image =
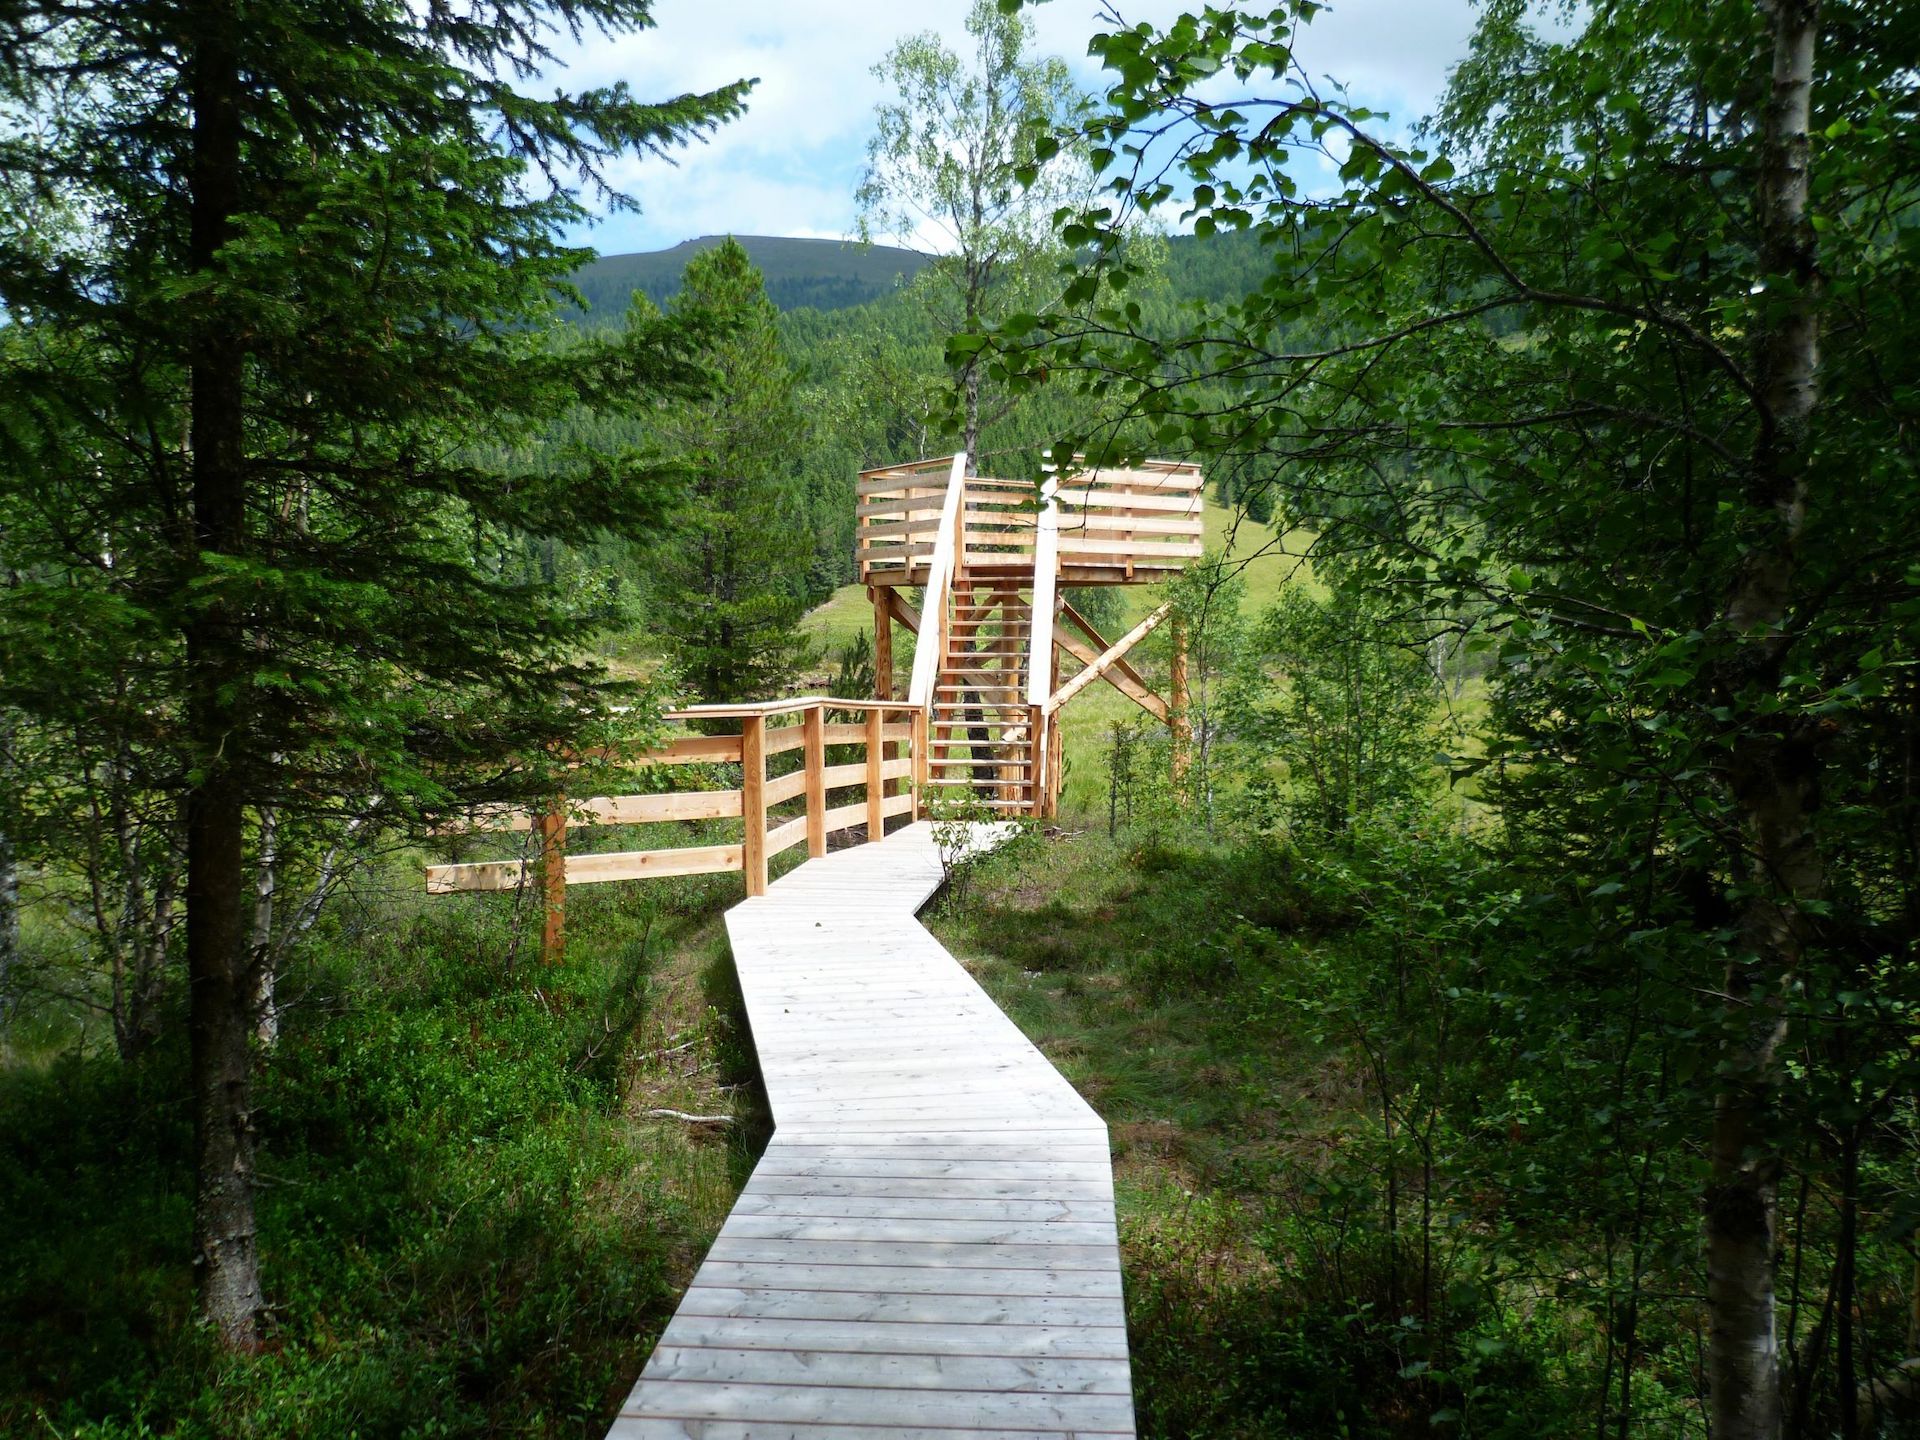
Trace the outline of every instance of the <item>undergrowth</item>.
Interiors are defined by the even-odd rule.
[[[191,1264],[191,1134],[183,1025],[171,1022],[159,1047],[136,1065],[78,1048],[0,1075],[0,1332],[0,1434],[55,1437],[532,1436],[597,1434],[628,1386],[743,1179],[766,1128],[743,1106],[734,1138],[644,1116],[649,1107],[728,1108],[752,1065],[710,887],[683,885],[640,894],[571,896],[569,961],[542,969],[505,896],[418,903],[375,895],[341,908],[281,982],[292,1003],[259,1091],[260,1237],[274,1325],[266,1354],[223,1357],[195,1319]]]
[[[1312,997],[1332,994],[1328,976],[1378,967],[1383,873],[1455,886],[1463,859],[1449,840],[1426,838],[1389,853],[1326,865],[1265,841],[1231,847],[1086,833],[1022,845],[981,865],[968,902],[944,907],[934,921],[942,937],[1111,1125],[1138,1420],[1142,1436],[1259,1440],[1275,1437],[1529,1437],[1565,1433],[1578,1424],[1565,1356],[1586,1346],[1584,1313],[1503,1284],[1491,1251],[1477,1243],[1470,1205],[1418,1171],[1406,1146],[1383,1139],[1373,1078]],[[1396,1171],[1397,1214],[1382,1202],[1390,1168]]]

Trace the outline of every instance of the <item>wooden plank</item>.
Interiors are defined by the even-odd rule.
[[[425,887],[428,894],[510,890],[520,886],[530,867],[523,861],[513,860],[430,866],[425,869]]]
[[[825,730],[823,707],[815,707],[805,712],[804,722],[806,743],[805,752],[806,832],[810,858],[822,858],[827,852],[827,834],[825,826],[826,799]],[[868,712],[879,722],[881,711]]]
[[[824,768],[822,772],[823,789],[836,789],[865,784],[868,778],[868,765],[862,761]],[[868,727],[856,727],[861,729],[861,739],[864,744],[869,733]]]
[[[763,895],[767,888],[767,876],[765,775],[765,718],[756,715],[745,717],[742,722],[741,747],[743,775],[743,868],[749,897]]]
[[[808,816],[802,815],[779,825],[769,828],[766,835],[766,852],[769,858],[805,841],[808,837]]]
[[[721,844],[717,845],[569,856],[566,865],[567,883],[572,885],[734,871],[742,869],[742,846]]]
[[[856,532],[863,543],[906,536],[931,544],[938,524],[939,511],[938,501],[928,501],[928,508],[918,515],[908,510],[908,518],[879,522],[863,521]],[[863,511],[863,515],[873,512]]]
[[[1199,539],[1183,542],[1150,542],[1138,540],[1110,540],[1084,539],[1064,534],[1059,541],[1060,554],[1064,557],[1093,555],[1118,557],[1135,556],[1155,560],[1171,560],[1197,558],[1203,554],[1203,545]]]
[[[740,758],[740,739],[736,736],[687,736],[674,739],[665,746],[633,756],[630,762],[638,767],[664,764],[737,762]]]
[[[690,1346],[663,1339],[648,1378],[655,1380],[726,1380],[743,1367],[750,1367],[758,1384],[898,1389],[942,1389],[1009,1393],[1040,1392],[1111,1395],[1122,1394],[1128,1377],[1124,1360],[1051,1357],[949,1356],[928,1353],[894,1354],[872,1351],[851,1355],[828,1349],[811,1350]]]
[[[804,768],[767,780],[763,792],[765,802],[769,807],[783,803],[805,793],[810,773]]]
[[[823,1350],[841,1354],[872,1352],[899,1354],[1011,1354],[1062,1358],[1125,1359],[1125,1331],[1119,1327],[874,1321],[709,1315],[682,1311],[670,1324],[662,1338],[664,1344],[746,1349]]]
[[[1045,712],[1051,716],[1082,690],[1099,678],[1135,645],[1167,618],[1171,611],[1171,601],[1161,605],[1119,640],[1114,642],[1096,660],[1063,685],[1046,703]]]
[[[863,801],[852,804],[834,807],[825,811],[825,825],[828,832],[833,833],[865,824],[867,819],[867,807]]]
[[[703,1316],[755,1315],[793,1319],[839,1320],[865,1318],[881,1323],[925,1323],[937,1321],[994,1327],[1011,1324],[1124,1330],[1124,1312],[1118,1300],[1106,1297],[992,1296],[927,1296],[863,1289],[840,1292],[802,1291],[757,1286],[751,1289],[702,1285],[697,1281],[688,1290],[680,1312]]]
[[[741,792],[735,789],[602,797],[569,803],[568,814],[570,824],[624,825],[712,819],[736,818],[741,815]]]
[[[953,458],[943,502],[938,536],[929,564],[927,585],[923,603],[923,630],[917,648],[908,699],[923,707],[931,702],[934,682],[946,648],[946,617],[954,569],[967,456],[959,452]]]
[[[1104,511],[1083,510],[1062,518],[1060,529],[1063,537],[1096,538],[1113,538],[1123,533],[1193,537],[1204,536],[1204,523],[1198,513],[1191,517],[1168,517],[1164,513],[1113,515]]]
[[[763,748],[764,754],[769,757],[803,748],[805,743],[804,723],[800,725],[787,725],[767,728]]]
[[[1145,681],[1125,657],[1117,658],[1104,674],[1106,681],[1164,724],[1169,718],[1169,710],[1166,702],[1146,685]],[[1100,651],[1090,647],[1070,635],[1056,632],[1053,638],[1056,646],[1080,660],[1083,666],[1091,666],[1098,661]],[[1092,627],[1067,606],[1062,609],[1086,631],[1094,634]],[[1098,642],[1103,649],[1107,643],[1101,638]]]
[[[937,526],[941,505],[940,496],[913,495],[904,498],[884,497],[860,502],[856,513],[864,523],[871,517],[915,516],[924,512],[930,517],[925,526],[930,533]]]
[[[1149,494],[1118,496],[1101,489],[1090,490],[1069,480],[1058,493],[1058,502],[1063,508],[1063,522],[1071,526],[1075,514],[1084,511],[1099,513],[1122,504],[1127,510],[1200,515],[1202,503],[1199,494]]]
[[[867,839],[869,843],[880,843],[884,838],[884,743],[882,737],[882,716],[877,710],[868,713],[867,726],[865,771]]]
[[[963,1416],[981,1430],[1006,1427],[1028,1431],[1027,1440],[1043,1440],[1047,1433],[1091,1440],[1093,1436],[1133,1433],[1131,1397],[1117,1394],[1075,1395],[1003,1393],[957,1389],[900,1389],[736,1383],[653,1381],[643,1379],[621,1416],[644,1416],[649,1408],[667,1417],[698,1423],[700,1429],[682,1432],[699,1440],[716,1440],[713,1421],[753,1420],[759,1427],[741,1432],[758,1440],[781,1440],[766,1424],[805,1423],[857,1427],[852,1433],[897,1440],[910,1433],[903,1428],[938,1416]],[[947,1425],[920,1433],[955,1440],[966,1433]],[[830,1431],[834,1440],[846,1440],[848,1429]]]

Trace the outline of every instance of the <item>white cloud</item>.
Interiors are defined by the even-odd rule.
[[[845,236],[854,225],[853,189],[859,180],[874,107],[885,95],[870,70],[902,35],[930,28],[958,49],[965,41],[966,0],[924,0],[908,5],[853,0],[659,0],[653,31],[561,49],[567,72],[553,78],[572,87],[624,80],[646,98],[714,88],[740,78],[759,77],[745,117],[677,155],[677,165],[656,159],[625,162],[614,173],[640,199],[644,214],[613,216],[582,236],[604,252],[659,248],[705,233]],[[1431,108],[1472,26],[1471,0],[1346,0],[1307,26],[1297,46],[1299,60],[1314,76],[1328,72],[1347,84],[1353,96],[1409,122]],[[1094,0],[1055,0],[1032,9],[1041,51],[1062,55],[1089,89],[1100,86],[1100,73],[1085,54],[1087,38],[1103,25]],[[1164,23],[1183,10],[1199,8],[1193,0],[1115,0],[1125,22]]]

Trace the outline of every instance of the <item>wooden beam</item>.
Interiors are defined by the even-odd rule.
[[[1122,656],[1115,661],[1105,677],[1110,684],[1163,723],[1171,723],[1168,703],[1149,687],[1141,674]],[[1109,644],[1087,620],[1074,610],[1070,603],[1062,602],[1062,614],[1093,641],[1101,650],[1096,650],[1069,636],[1056,631],[1054,637],[1055,645],[1089,666],[1097,661],[1100,652]],[[1053,688],[1057,688],[1057,659],[1056,655],[1056,677]]]
[[[1111,667],[1167,618],[1171,611],[1171,602],[1160,606],[1119,640],[1110,645],[1095,661],[1069,680],[1049,699],[1044,708],[1048,715],[1053,714],[1095,680],[1103,678]]]
[[[736,871],[743,867],[742,845],[723,844],[710,846],[669,848],[648,851],[618,852],[571,857],[568,868],[570,884],[593,883]]]
[[[885,759],[881,711],[871,711],[867,719],[866,764],[866,795],[868,838],[869,843],[876,843],[884,838],[884,767]]]
[[[883,587],[888,598],[893,617],[917,636],[920,632],[921,624],[919,612],[901,596],[898,590],[891,587]]]
[[[555,799],[541,818],[539,872],[544,905],[541,957],[544,964],[557,965],[563,961],[565,948],[565,894],[568,868],[566,859],[567,815],[564,796]]]
[[[874,617],[873,640],[873,656],[876,696],[881,700],[892,699],[893,686],[892,604],[889,598],[893,593],[889,587],[869,586],[868,591]]]
[[[1191,756],[1192,731],[1189,710],[1190,699],[1188,673],[1187,633],[1184,618],[1175,616],[1172,629],[1173,649],[1170,675],[1172,748],[1172,777],[1176,796],[1184,797]]]
[[[967,463],[965,452],[953,456],[936,543],[929,565],[924,606],[924,623],[916,653],[908,700],[915,705],[928,705],[932,700],[937,673],[945,658],[945,622],[949,591],[960,560],[957,550]]]
[[[816,707],[805,712],[805,755],[806,833],[809,858],[821,858],[827,853],[827,839],[825,827],[825,770],[824,707]],[[871,715],[877,718],[882,713],[874,710]]]
[[[914,715],[910,757],[912,766],[911,789],[913,803],[908,812],[915,820],[924,817],[927,804],[927,786],[930,775],[930,742],[928,713],[922,709]]]
[[[748,897],[763,896],[767,890],[765,734],[765,716],[751,715],[742,719],[741,750],[743,774],[742,790],[744,830],[742,860]]]

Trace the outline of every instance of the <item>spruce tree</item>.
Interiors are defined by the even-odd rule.
[[[402,815],[482,789],[511,794],[530,759],[555,752],[599,712],[600,673],[578,657],[585,620],[549,588],[490,572],[475,556],[515,532],[578,540],[647,524],[660,513],[672,472],[633,458],[575,454],[541,474],[486,458],[524,453],[546,424],[578,403],[614,405],[694,375],[662,322],[563,347],[545,341],[565,276],[586,256],[557,237],[586,213],[572,186],[605,187],[602,168],[621,154],[676,145],[739,111],[746,85],[647,105],[619,85],[568,94],[536,80],[556,37],[634,32],[650,25],[646,0],[517,0],[409,5],[396,0],[12,0],[0,7],[0,165],[10,197],[0,227],[0,513],[11,583],[0,598],[0,707],[46,729],[113,710],[136,718],[152,775],[185,818],[185,932],[196,1171],[194,1258],[208,1318],[228,1346],[259,1345],[265,1311],[255,1229],[250,884],[263,828],[337,832],[352,814]],[[72,216],[57,232],[36,216]]]
[[[689,488],[658,557],[653,585],[655,622],[687,687],[702,701],[768,699],[786,686],[807,660],[809,647],[794,628],[805,608],[812,544],[798,462],[804,447],[801,418],[793,402],[794,374],[776,329],[776,312],[745,249],[731,238],[691,260],[669,313],[711,336],[701,353],[711,387],[703,396],[673,405],[659,419],[660,440],[691,473]]]

